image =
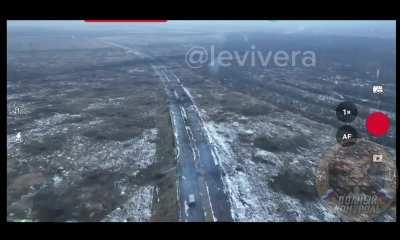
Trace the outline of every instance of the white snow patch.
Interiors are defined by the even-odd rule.
[[[188,214],[189,206],[188,205],[186,199],[184,202],[184,207],[185,215],[187,218]]]
[[[55,186],[57,186],[62,182],[63,178],[57,175],[55,175],[52,179]]]
[[[153,195],[154,187],[152,186],[145,186],[139,188],[128,201],[123,204],[122,207],[118,207],[105,217],[102,221],[105,222],[124,222],[128,221],[139,222],[143,222],[150,221],[151,217],[151,211]]]

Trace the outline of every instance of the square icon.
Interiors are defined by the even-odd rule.
[[[382,94],[384,93],[383,88],[383,86],[381,85],[374,85],[372,90],[374,94]]]
[[[373,162],[383,162],[383,155],[381,154],[373,154],[373,160],[372,158]]]

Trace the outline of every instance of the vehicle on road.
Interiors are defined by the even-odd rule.
[[[194,194],[190,194],[189,197],[189,204],[187,204],[191,207],[195,206],[195,198]]]

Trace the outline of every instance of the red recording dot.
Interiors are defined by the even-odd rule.
[[[366,122],[366,127],[368,131],[368,133],[376,137],[381,137],[388,133],[390,126],[390,121],[389,117],[385,114],[381,112],[373,112],[367,117]]]

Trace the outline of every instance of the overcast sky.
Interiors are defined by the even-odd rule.
[[[318,21],[314,20],[306,21],[263,20],[255,21],[169,21],[165,23],[90,23],[82,21],[38,21],[40,20],[28,21],[7,21],[8,30],[24,27],[35,29],[41,28],[46,29],[53,28],[69,30],[96,30],[121,29],[121,31],[128,29],[135,30],[178,31],[266,31],[283,33],[288,34],[298,33],[321,34],[346,35],[358,36],[381,37],[387,37],[394,38],[396,34],[396,22],[383,20],[371,21],[350,21],[346,20],[334,21],[330,20]]]

